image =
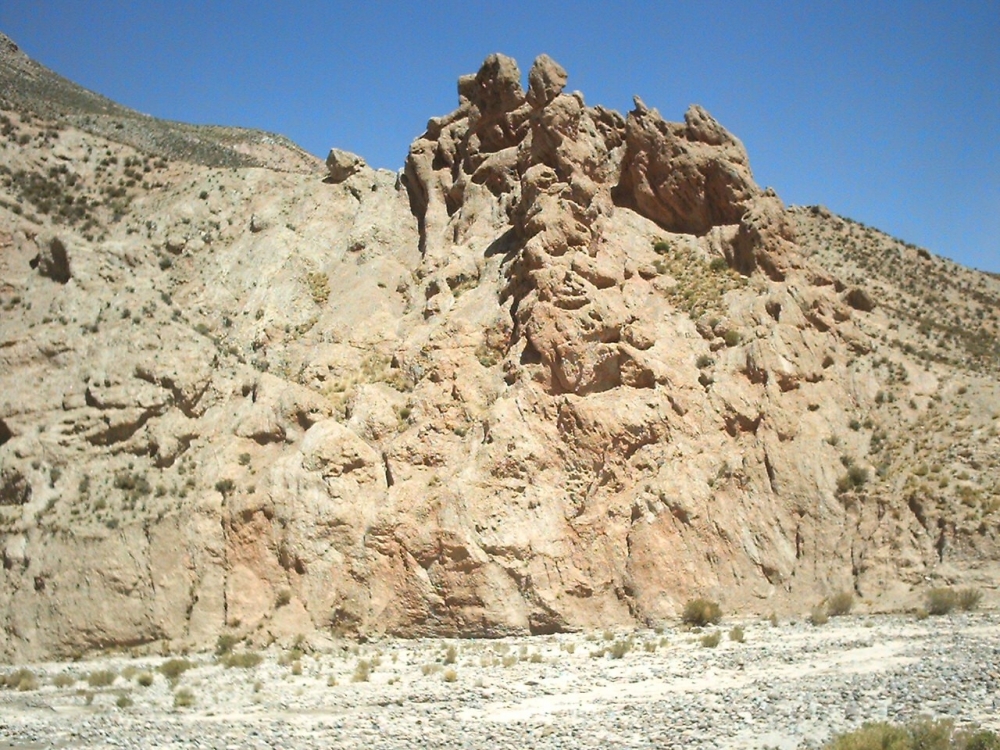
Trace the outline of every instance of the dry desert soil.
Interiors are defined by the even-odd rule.
[[[990,612],[915,619],[912,615],[848,616],[815,627],[807,621],[742,620],[743,642],[733,640],[734,621],[699,632],[679,627],[654,630],[610,631],[492,640],[387,640],[362,644],[341,641],[268,647],[256,667],[225,666],[226,656],[202,653],[182,657],[109,655],[92,661],[29,664],[34,689],[0,691],[0,748],[525,748],[817,748],[833,735],[874,719],[906,723],[922,716],[951,717],[961,724],[1000,730],[1000,615]],[[701,643],[715,632],[722,637],[714,649]]]

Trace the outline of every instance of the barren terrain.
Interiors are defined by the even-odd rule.
[[[362,644],[333,641],[269,647],[256,667],[222,666],[225,656],[201,653],[183,658],[191,666],[172,682],[160,672],[166,658],[113,655],[71,663],[28,664],[39,685],[36,689],[0,691],[0,747],[115,748],[449,748],[794,748],[816,746],[835,732],[849,730],[868,720],[908,721],[921,716],[952,717],[962,724],[1000,730],[1000,621],[994,613],[915,619],[911,616],[841,617],[817,628],[805,622],[742,621],[743,643],[729,638],[735,621],[696,632],[679,629],[613,631],[493,640],[385,640]],[[703,647],[700,639],[717,631],[722,637],[717,648]]]

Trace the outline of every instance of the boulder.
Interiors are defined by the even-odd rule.
[[[335,184],[343,182],[366,166],[365,161],[360,157],[352,153],[336,148],[331,148],[326,161],[328,172],[328,180]]]
[[[41,234],[37,241],[39,252],[31,262],[31,266],[37,270],[39,274],[61,284],[67,284],[71,277],[70,261],[66,246],[61,238],[52,234]]]
[[[536,58],[528,76],[529,87],[526,98],[529,104],[536,109],[546,106],[557,96],[562,93],[568,78],[567,73],[564,68],[547,55],[543,54]]]

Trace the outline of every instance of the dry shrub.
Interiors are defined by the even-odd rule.
[[[945,615],[951,612],[958,602],[958,597],[953,589],[945,587],[939,587],[928,590],[926,595],[927,601],[927,610],[930,615],[938,616]]]
[[[172,681],[179,679],[182,674],[195,666],[191,661],[181,658],[173,658],[162,663],[158,669],[166,678]]]
[[[716,602],[703,598],[699,598],[688,601],[685,605],[681,618],[684,623],[689,625],[701,627],[711,624],[718,624],[722,616],[720,607]]]
[[[827,612],[832,617],[844,616],[850,613],[853,607],[854,601],[854,596],[853,592],[845,590],[831,596],[827,604]]]
[[[982,599],[982,592],[974,588],[964,588],[958,590],[956,594],[957,606],[964,611],[971,611],[977,609]]]
[[[838,735],[823,746],[823,750],[1000,750],[1000,736],[988,730],[956,730],[953,720],[948,719],[921,719],[904,726],[893,725],[886,722],[867,722],[859,729]]]

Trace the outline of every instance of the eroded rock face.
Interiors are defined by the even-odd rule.
[[[715,248],[733,268],[746,275],[761,267],[774,278],[782,279],[793,234],[778,197],[754,184],[744,146],[699,106],[690,107],[682,124],[666,122],[637,97],[635,110],[624,119],[616,112],[586,106],[579,94],[565,95],[566,72],[546,55],[537,59],[528,74],[529,92],[522,92],[517,64],[500,54],[489,57],[477,75],[460,80],[460,107],[448,116],[431,121],[427,132],[411,146],[406,172],[411,204],[420,223],[424,252],[440,263],[448,262],[443,250],[475,231],[499,233],[505,221],[511,223],[520,256],[509,270],[511,296],[516,309],[514,334],[524,347],[524,359],[541,358],[552,392],[593,393],[629,383],[643,387],[655,385],[654,369],[621,336],[637,319],[622,307],[619,285],[625,281],[625,255],[601,240],[604,223],[614,221],[615,205],[631,208],[671,232],[724,238]]]
[[[657,622],[698,594],[720,599],[728,611],[807,611],[828,593],[847,588],[894,606],[929,574],[961,575],[964,562],[996,560],[997,534],[988,517],[958,521],[906,473],[931,403],[958,397],[957,371],[911,361],[903,347],[881,343],[894,330],[872,294],[801,254],[794,216],[773,192],[755,185],[742,144],[698,106],[674,124],[640,102],[625,117],[566,92],[567,72],[543,55],[523,78],[513,59],[492,54],[477,73],[459,79],[457,110],[434,119],[411,147],[402,176],[368,169],[355,155],[332,151],[326,175],[175,167],[98,241],[50,227],[73,252],[71,276],[56,286],[62,266],[45,235],[1,207],[0,294],[5,304],[0,330],[0,656],[20,659],[113,646],[208,646],[223,632],[261,643],[302,634],[495,635]],[[987,467],[992,411],[968,411],[975,440],[953,453]],[[125,148],[68,130],[59,148],[85,148]],[[985,404],[997,403],[997,383],[985,377],[967,386]],[[45,163],[20,150],[26,170]]]
[[[684,123],[668,123],[636,97],[634,110],[628,114],[625,137],[627,145],[626,160],[619,189],[622,202],[631,204],[640,212],[672,232],[703,235],[716,225],[737,225],[751,203],[761,192],[753,180],[743,144],[723,128],[701,107],[694,105],[686,112]]]

